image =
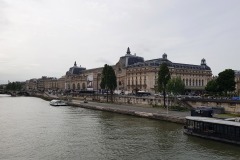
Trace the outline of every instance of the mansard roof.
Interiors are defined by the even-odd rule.
[[[131,54],[130,49],[128,46],[126,54],[127,53],[126,55],[125,53],[125,56],[120,57],[119,63],[120,61],[124,68],[125,67],[130,66],[137,63],[141,63],[144,62],[144,58],[136,55],[136,53],[133,55]]]
[[[79,68],[77,65],[75,60],[74,66],[69,69],[70,70],[66,72],[66,75],[70,75],[74,74],[75,75],[83,73],[81,72],[87,69],[85,68],[80,66]]]
[[[165,58],[158,58],[160,59],[155,59],[149,60],[142,62],[135,63],[131,65],[128,66],[128,68],[130,68],[144,66],[158,67],[163,63],[167,63],[168,66],[173,68],[184,69],[188,69],[205,70],[211,70],[211,68],[205,64],[206,65],[198,65],[188,64],[178,63],[174,63]]]
[[[171,66],[175,68],[189,69],[204,70],[211,70],[211,68],[209,66],[205,65],[196,65],[190,64],[176,63],[172,63],[172,65]]]
[[[235,74],[236,75],[240,75],[240,70],[234,70]]]

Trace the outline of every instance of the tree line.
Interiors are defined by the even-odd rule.
[[[20,91],[22,88],[22,83],[18,82],[11,82],[7,84],[6,89],[6,90],[11,91]]]
[[[216,95],[225,95],[225,96],[229,93],[230,93],[234,92],[236,88],[235,87],[236,84],[235,79],[235,72],[231,69],[226,69],[218,74],[218,77],[217,77],[212,80],[208,82],[205,88],[205,89],[209,94]]]

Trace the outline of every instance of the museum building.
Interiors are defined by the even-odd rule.
[[[119,59],[119,60],[113,67],[115,71],[117,79],[117,86],[116,90],[124,92],[129,93],[133,92],[137,90],[141,90],[146,91],[152,93],[156,93],[158,73],[160,65],[165,62],[168,65],[171,76],[171,78],[176,77],[180,77],[185,84],[186,92],[193,93],[199,92],[203,91],[208,82],[212,79],[212,72],[210,67],[206,64],[206,60],[202,58],[200,65],[177,63],[172,62],[167,58],[167,54],[164,53],[161,58],[149,60],[145,61],[143,57],[131,54],[130,49],[128,47],[126,54]],[[65,80],[65,84],[59,85],[65,87],[60,89],[80,90],[95,90],[95,91],[100,89],[101,75],[103,67],[91,69],[87,69],[83,67],[79,66],[75,62],[73,67],[70,68],[62,78],[61,82],[63,83],[63,77]]]

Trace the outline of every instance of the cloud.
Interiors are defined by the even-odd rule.
[[[0,68],[6,68],[9,74],[6,78],[10,77],[16,80],[21,77],[21,79],[32,77],[40,77],[43,75],[60,77],[72,66],[75,61],[88,69],[101,67],[105,64],[116,64],[121,56],[126,54],[127,47],[130,47],[132,54],[136,54],[143,57],[147,60],[161,57],[163,53],[167,53],[170,60],[174,62],[184,63],[199,64],[201,59],[205,58],[208,64],[212,69],[215,75],[225,68],[231,68],[238,69],[239,67],[237,60],[240,58],[238,54],[239,49],[240,33],[239,29],[240,23],[238,18],[240,2],[233,0],[228,2],[220,0],[197,0],[193,2],[190,0],[182,1],[174,0],[170,1],[166,0],[135,0],[131,1],[123,0],[103,0],[99,1],[95,0],[73,0],[69,1],[65,0],[25,0],[21,1],[15,0],[0,0]],[[0,74],[5,73],[4,69],[0,70]],[[18,74],[20,67],[22,75]]]

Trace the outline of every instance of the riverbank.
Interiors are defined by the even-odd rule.
[[[191,113],[188,112],[179,112],[179,113],[175,111],[167,111],[167,109],[153,108],[144,107],[136,106],[119,105],[106,103],[100,103],[88,102],[90,103],[79,102],[73,101],[75,102],[69,102],[69,105],[79,107],[97,110],[105,111],[123,114],[136,116],[141,117],[154,119],[167,121],[177,123],[184,124],[185,122],[185,117]]]
[[[185,117],[190,115],[190,112],[188,111],[181,112],[177,111],[170,111],[166,108],[154,107],[155,108],[148,106],[149,107],[143,106],[127,105],[123,104],[103,103],[101,103],[90,101],[88,103],[84,103],[84,101],[78,100],[71,100],[68,104],[75,107],[80,107],[90,109],[104,111],[117,113],[129,115],[141,117],[153,119],[167,121],[182,124],[186,123],[185,122]],[[48,96],[40,95],[35,95],[35,96],[49,101],[58,97],[55,96],[51,97],[52,96],[46,95]]]

